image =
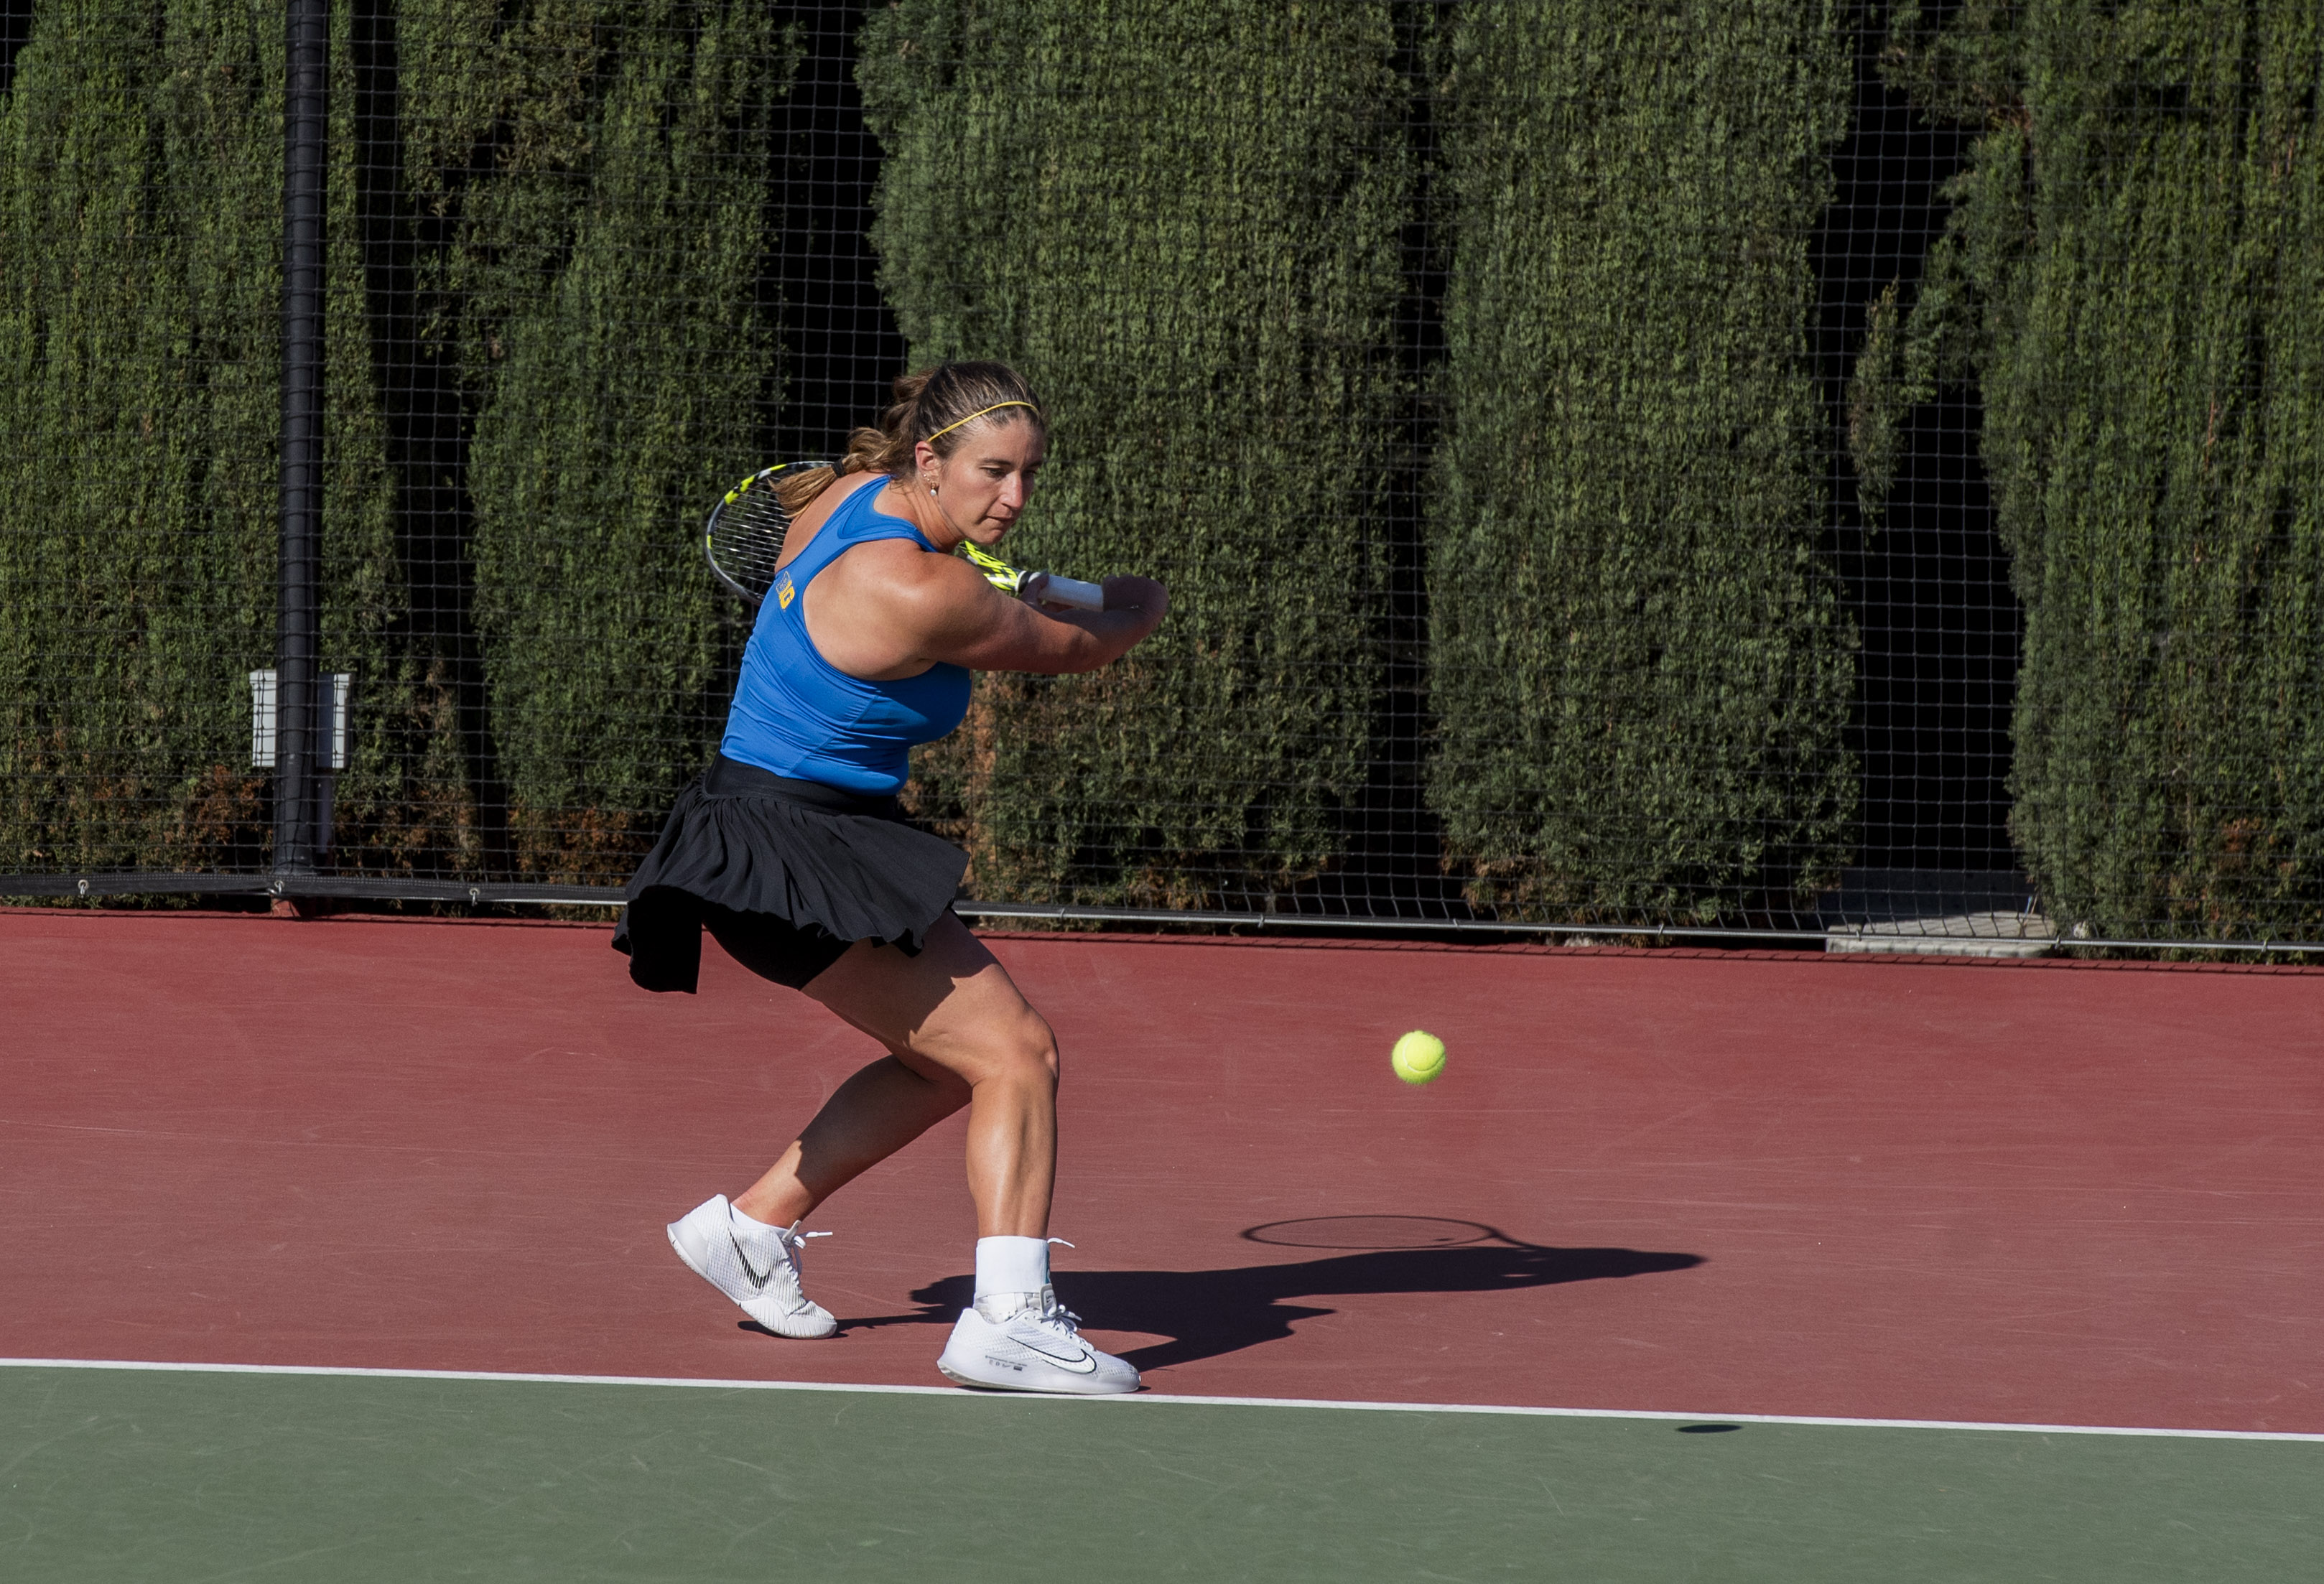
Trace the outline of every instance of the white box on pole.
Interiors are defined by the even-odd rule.
[[[345,769],[349,748],[352,673],[325,673],[318,676],[316,771],[327,775]],[[275,769],[277,751],[279,694],[276,670],[267,668],[248,672],[253,700],[252,766],[260,769]]]

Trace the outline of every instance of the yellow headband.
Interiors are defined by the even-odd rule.
[[[931,442],[954,429],[993,411],[1010,407],[1023,407],[1036,411],[1038,417],[1038,410],[1032,402],[1021,401],[1008,401],[991,406],[972,414],[927,437],[925,440]]]

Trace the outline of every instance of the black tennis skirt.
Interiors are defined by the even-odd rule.
[[[632,980],[647,990],[694,992],[697,984],[703,928],[753,972],[798,989],[827,967],[856,940],[873,939],[917,955],[929,931],[954,900],[967,860],[958,848],[907,823],[896,798],[864,797],[715,756],[708,769],[680,794],[656,843],[631,880],[613,944],[629,956]]]

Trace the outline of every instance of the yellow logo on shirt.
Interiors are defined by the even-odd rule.
[[[795,596],[795,589],[787,573],[778,580],[778,607],[786,610]]]

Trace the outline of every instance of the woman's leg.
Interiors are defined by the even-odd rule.
[[[966,1167],[981,1236],[1046,1237],[1055,1166],[1057,1054],[1054,1035],[988,950],[954,916],[945,916],[916,958],[891,947],[861,941],[807,986],[807,993],[890,1048],[890,1054],[862,1068],[837,1090],[771,1169],[734,1203],[746,1216],[777,1226],[790,1225],[860,1173],[901,1147],[965,1102],[971,1110]]]

